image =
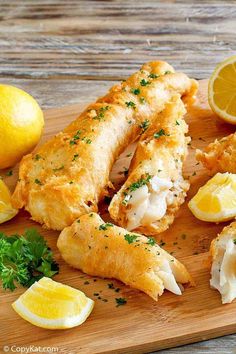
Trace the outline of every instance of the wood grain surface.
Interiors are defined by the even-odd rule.
[[[114,1],[38,0],[0,0],[0,82],[15,85],[24,89],[36,97],[43,108],[57,107],[79,103],[83,104],[93,100],[104,92],[118,79],[124,78],[139,67],[143,62],[159,58],[167,60],[177,68],[196,78],[208,78],[217,62],[236,53],[236,1],[230,1],[147,1],[135,0],[125,1],[118,0]],[[236,336],[228,336],[220,339],[165,351],[165,353],[215,353],[230,354],[235,353]],[[207,248],[208,244],[203,235],[199,243]]]
[[[189,109],[186,119],[189,125],[189,132],[192,138],[189,154],[185,166],[185,173],[191,181],[191,186],[186,203],[181,208],[174,223],[169,230],[155,238],[167,250],[172,253],[185,264],[196,282],[196,287],[187,287],[181,297],[167,292],[156,302],[142,293],[123,285],[117,281],[105,280],[91,277],[69,267],[61,258],[56,246],[58,232],[42,229],[39,224],[31,221],[28,213],[22,211],[12,220],[0,226],[2,231],[8,233],[21,232],[27,227],[32,226],[37,227],[47,240],[60,266],[60,272],[54,279],[80,289],[96,301],[95,309],[89,318],[82,326],[68,330],[52,331],[38,328],[21,319],[11,308],[11,304],[25,289],[19,288],[12,293],[0,290],[1,327],[0,336],[0,343],[11,348],[31,345],[43,347],[50,346],[56,346],[59,352],[67,354],[114,353],[142,353],[160,349],[172,347],[236,332],[235,314],[236,308],[236,302],[223,306],[218,292],[209,288],[209,256],[208,252],[210,241],[222,230],[223,224],[218,225],[202,222],[193,217],[187,206],[187,202],[196,191],[209,177],[206,170],[200,165],[196,163],[194,152],[196,147],[202,147],[217,137],[221,137],[233,131],[232,127],[219,121],[209,108],[207,101],[207,81],[201,82],[197,102]],[[59,109],[52,109],[45,112],[46,122],[45,132],[41,143],[51,137],[75,118],[82,109],[80,104]],[[2,176],[12,190],[18,177],[16,166],[11,177],[6,176],[6,171],[2,171]],[[120,180],[120,165],[118,159],[111,174],[111,180]],[[126,306],[116,307],[116,297],[123,297],[127,299]],[[119,294],[108,287],[111,282],[120,289]],[[103,218],[107,220],[107,212],[102,209]],[[122,158],[122,168],[127,164]],[[99,292],[100,300],[94,294]]]

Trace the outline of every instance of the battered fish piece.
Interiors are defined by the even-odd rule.
[[[232,222],[229,226],[225,227],[221,233],[217,238],[212,241],[210,250],[212,258],[211,278],[210,283],[211,286],[219,291],[222,297],[222,304],[231,303],[236,297],[236,222]]]
[[[220,140],[216,140],[212,143],[207,146],[203,151],[199,150],[196,150],[196,159],[202,163],[210,172],[212,174],[219,172],[223,173],[226,172],[236,173],[236,133],[235,133],[223,138]]]
[[[72,223],[79,216],[91,211],[97,211],[97,204],[104,196],[110,183],[109,178],[110,171],[114,162],[118,156],[141,132],[141,124],[146,120],[152,121],[177,92],[182,96],[192,97],[195,93],[197,86],[195,81],[188,78],[184,73],[174,73],[174,69],[168,64],[164,62],[152,62],[143,66],[140,71],[134,74],[124,82],[113,87],[108,94],[91,105],[73,122],[66,128],[39,148],[37,152],[24,157],[20,163],[19,180],[12,198],[12,203],[15,208],[24,208],[31,213],[32,219],[42,224],[49,229],[61,230]]]
[[[111,216],[119,225],[130,230],[135,230],[150,235],[160,233],[167,229],[174,219],[175,214],[186,197],[186,193],[189,188],[189,182],[184,179],[182,174],[183,164],[187,154],[187,145],[191,138],[185,136],[188,130],[187,125],[184,120],[184,115],[186,112],[184,105],[179,95],[177,95],[167,104],[165,109],[143,134],[138,143],[136,151],[131,163],[127,180],[119,191],[113,198],[110,205],[109,210]]]
[[[64,260],[73,267],[77,268],[90,275],[108,278],[115,278],[132,287],[142,291],[157,301],[158,297],[167,289],[177,295],[181,295],[182,291],[178,283],[192,283],[191,277],[183,264],[158,246],[153,238],[148,238],[138,234],[129,234],[127,230],[103,221],[97,213],[91,213],[82,216],[71,225],[63,230],[58,238],[57,245]]]

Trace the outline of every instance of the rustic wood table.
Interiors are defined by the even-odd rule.
[[[37,0],[0,0],[0,82],[18,86],[32,94],[39,102],[43,108],[57,107],[82,102],[89,102],[105,92],[116,81],[124,78],[137,69],[146,61],[160,59],[170,62],[176,69],[181,70],[195,78],[200,79],[209,77],[216,63],[227,57],[236,53],[236,1],[167,1],[119,0],[115,1]],[[228,354],[236,353],[236,334],[174,349],[162,351],[162,353],[217,353]]]

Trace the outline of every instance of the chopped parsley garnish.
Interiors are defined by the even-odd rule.
[[[56,172],[61,170],[64,169],[64,165],[61,166],[57,168],[54,168],[53,171]]]
[[[75,161],[79,156],[79,154],[74,154],[72,161]]]
[[[92,142],[92,140],[88,138],[84,137],[83,136],[82,141],[85,141],[86,144],[91,144]]]
[[[122,193],[125,195],[125,196],[122,202],[123,205],[127,205],[131,197],[127,192]]]
[[[125,102],[126,106],[129,107],[130,107],[135,109],[136,107],[135,103],[131,101],[127,102]]]
[[[39,185],[43,185],[41,181],[40,180],[36,178],[34,182]]]
[[[35,161],[37,161],[44,158],[41,157],[43,156],[41,156],[38,154],[36,154],[34,158]]]
[[[127,157],[131,157],[132,155],[132,153],[130,153],[125,156]]]
[[[104,106],[106,107],[102,107],[100,108],[98,113],[97,116],[93,117],[93,119],[98,120],[100,121],[103,117],[104,119],[104,114],[110,107],[108,106]]]
[[[152,237],[148,237],[148,242],[146,243],[152,246],[154,246],[156,244],[156,240]]]
[[[126,241],[130,244],[136,241],[138,237],[137,235],[131,234],[125,234],[124,237]]]
[[[75,182],[71,181],[70,180],[69,184],[73,184]]]
[[[145,102],[145,98],[144,97],[140,97],[139,101],[140,101],[141,104],[144,104]]]
[[[80,223],[80,219],[79,220],[78,218],[77,223]]]
[[[180,125],[180,122],[179,124],[178,120],[176,120],[176,125]]]
[[[128,301],[124,298],[118,298],[114,299],[116,300],[116,305],[117,303],[116,307],[118,307],[126,304],[127,302]]]
[[[140,93],[140,89],[138,88],[134,89],[131,89],[131,93],[133,93],[135,95],[139,95]]]
[[[99,227],[99,230],[106,230],[110,227],[111,227],[115,226],[111,223],[103,223],[105,224],[101,224]]]
[[[16,287],[16,283],[29,287],[36,281],[40,279],[44,276],[51,277],[58,272],[58,266],[53,258],[52,253],[45,240],[38,232],[36,229],[31,228],[26,230],[22,236],[15,234],[11,236],[7,236],[1,232],[0,235],[0,279],[4,289],[10,289],[12,292]]]
[[[236,246],[236,239],[233,240],[233,241]]]
[[[145,132],[148,128],[150,124],[150,121],[146,119],[146,120],[143,121],[139,126],[142,130],[142,132]]]
[[[77,144],[77,140],[81,139],[80,138],[81,132],[81,130],[78,130],[71,140],[70,141],[70,145],[74,145]]]
[[[149,173],[148,175],[147,173],[146,178],[141,178],[136,182],[132,183],[127,189],[132,192],[133,191],[134,191],[143,186],[149,183],[149,182],[152,177]]]
[[[159,77],[160,76],[153,73],[152,73],[147,77],[154,79]]]
[[[165,71],[164,74],[165,75],[173,73],[170,71]]]
[[[143,79],[140,81],[141,86],[146,86],[150,84],[150,81],[145,81],[147,80]]]
[[[161,136],[165,136],[166,134],[164,129],[160,129],[158,132],[154,133],[154,137],[155,139],[159,139]]]
[[[6,176],[12,176],[13,175],[13,171],[11,170],[10,170],[6,172]]]

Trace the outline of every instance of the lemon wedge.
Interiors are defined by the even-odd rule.
[[[69,286],[56,282],[49,278],[44,277],[37,282],[36,282],[12,304],[15,311],[23,318],[29,322],[39,327],[51,329],[63,329],[75,327],[83,323],[91,313],[95,302],[89,298],[82,292]]]
[[[226,173],[217,173],[214,177],[209,180],[204,186],[200,188],[195,196],[191,200],[188,205],[195,217],[201,220],[211,222],[221,222],[229,220],[236,216],[236,174]]]
[[[3,181],[4,180],[0,179],[0,224],[5,222],[13,218],[18,212],[18,210],[13,208],[11,204],[11,196],[7,186],[6,185]]]
[[[208,100],[211,107],[214,112],[221,118],[229,123],[236,124],[236,56],[232,56],[219,64],[215,69],[209,81],[208,90]]]

